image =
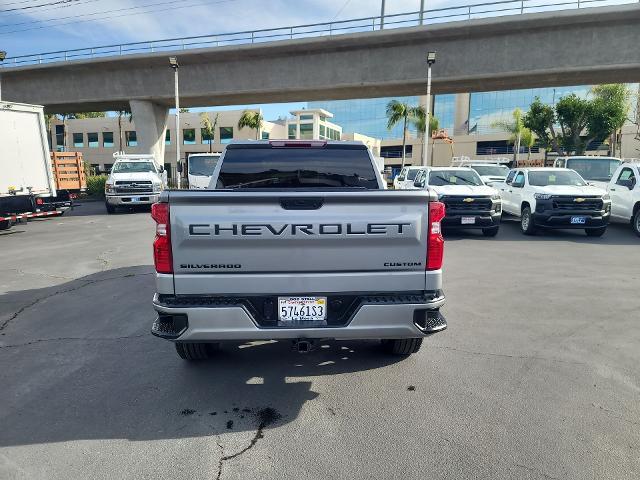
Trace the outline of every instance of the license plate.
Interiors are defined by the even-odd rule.
[[[131,197],[131,202],[138,202],[140,201],[140,197]]]
[[[476,218],[474,217],[464,217],[464,215],[461,219],[461,224],[465,225],[466,224],[475,224]]]
[[[326,319],[327,305],[327,297],[278,297],[278,312],[279,320],[284,322],[301,321],[320,321]]]
[[[586,217],[582,216],[573,216],[575,217],[571,217],[570,222],[572,224],[586,224]]]

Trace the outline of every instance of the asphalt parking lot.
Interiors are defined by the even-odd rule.
[[[101,203],[86,203],[64,217],[20,225],[0,234],[0,474],[1,479],[217,479],[314,478],[545,479],[640,479],[640,247],[630,228],[613,224],[603,238],[587,238],[583,232],[554,232],[530,238],[521,235],[517,223],[504,224],[497,238],[485,238],[478,234],[448,234],[445,257],[446,331],[427,340],[421,352],[406,360],[383,356],[374,342],[329,343],[307,356],[292,352],[288,343],[230,345],[208,363],[188,364],[178,358],[171,344],[148,333],[155,314],[150,304],[154,289],[151,247],[154,225],[147,212],[107,216]]]

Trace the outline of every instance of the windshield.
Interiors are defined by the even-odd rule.
[[[129,162],[126,161],[122,162],[118,162],[113,166],[112,171],[114,173],[139,173],[148,172],[157,173],[155,165],[151,162],[142,162],[138,161],[134,162]]]
[[[191,156],[188,160],[188,173],[192,175],[212,176],[215,168],[219,159],[219,156]]]
[[[577,171],[585,180],[600,181],[608,181],[612,179],[613,174],[621,162],[619,159],[609,158],[601,158],[588,157],[584,158],[572,158],[567,160],[566,167]]]
[[[550,186],[554,185],[575,186],[583,186],[587,184],[575,171],[562,171],[552,170],[550,171],[533,171],[529,172],[529,184],[533,186]]]
[[[509,168],[505,166],[499,165],[475,165],[470,167],[475,170],[479,175],[484,176],[493,176],[506,177],[509,172]]]
[[[409,170],[407,176],[407,180],[413,180],[417,177],[416,176],[420,170],[418,169],[411,169],[413,170]]]
[[[480,186],[484,184],[476,172],[472,170],[440,170],[430,172],[429,179],[429,185],[433,186],[456,185],[465,185]]]

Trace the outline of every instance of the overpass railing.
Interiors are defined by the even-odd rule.
[[[194,36],[100,46],[8,57],[0,64],[3,68],[40,64],[145,53],[168,52],[176,52],[182,50],[233,45],[262,43],[275,41],[339,35],[343,34],[460,21],[473,19],[562,10],[581,9],[592,7],[640,3],[639,0],[499,0],[490,2],[430,9],[418,11],[320,23],[228,33]]]

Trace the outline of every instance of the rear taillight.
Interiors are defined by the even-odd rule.
[[[156,236],[153,245],[154,261],[157,273],[164,273],[168,274],[173,273],[173,266],[171,249],[169,203],[154,203],[152,207],[151,215],[156,223]]]
[[[445,215],[445,207],[444,203],[438,202],[429,202],[429,220],[426,267],[426,270],[438,270],[442,268],[444,249],[444,239],[441,232],[441,222]]]

